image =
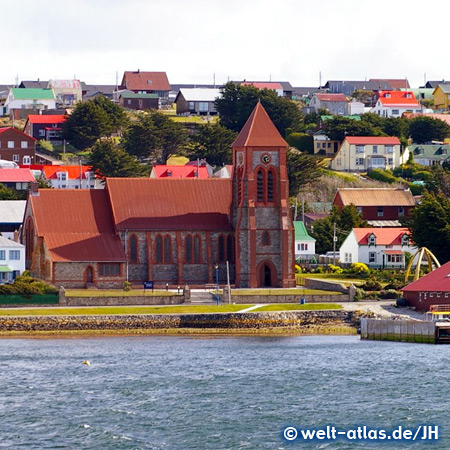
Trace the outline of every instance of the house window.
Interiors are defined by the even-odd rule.
[[[364,166],[365,161],[364,158],[356,158],[356,165],[359,166]]]
[[[66,181],[67,179],[67,172],[58,172],[57,176],[60,181]]]
[[[19,159],[19,155],[13,155],[13,161],[15,162],[19,162],[20,158]]]
[[[45,137],[45,129],[40,129],[39,132],[39,137]]]
[[[272,170],[269,170],[268,174],[267,175],[267,201],[269,202],[273,202],[274,200],[274,175]]]
[[[192,236],[188,235],[186,238],[185,243],[185,257],[186,263],[192,263],[193,256],[192,247]]]
[[[199,102],[199,112],[208,112],[208,102]]]
[[[100,263],[99,266],[99,275],[102,276],[119,276],[120,274],[120,264],[118,263]]]
[[[306,243],[302,243],[301,246],[301,250],[303,251],[307,251],[308,249],[308,244]]]
[[[345,263],[351,263],[352,261],[352,254],[350,253],[345,253],[344,255],[344,259]]]
[[[402,255],[387,255],[388,257],[388,263],[401,263],[402,261]]]
[[[191,101],[189,103],[189,110],[191,111],[195,111],[195,102]]]
[[[14,148],[14,141],[8,141],[7,143],[7,147],[10,148]]]
[[[373,234],[369,236],[368,240],[368,244],[371,245],[376,245],[376,238]]]
[[[128,105],[131,105],[132,102],[131,99],[128,99],[127,101]]]
[[[137,237],[133,235],[134,236],[131,236],[129,244],[130,246],[130,262],[133,263],[137,263],[138,259],[138,242]]]
[[[301,244],[297,244],[297,250],[300,251],[301,249]]]
[[[388,158],[388,165],[392,166],[393,164],[393,158]]]
[[[376,263],[376,253],[374,252],[370,252],[369,255],[369,263],[371,264]]]
[[[257,202],[263,202],[264,198],[264,178],[262,170],[258,170],[257,175]]]
[[[398,206],[398,215],[400,216],[404,216],[404,207],[400,206],[399,208]]]
[[[392,111],[392,115],[399,115],[399,110],[397,109],[393,109]]]
[[[6,258],[6,254],[5,250],[0,250],[0,260],[5,260]]]
[[[270,236],[268,232],[266,231],[264,231],[262,235],[262,245],[270,245]]]
[[[365,149],[365,146],[363,145],[356,145],[356,153],[359,154],[364,153]]]
[[[388,154],[393,154],[394,152],[394,147],[392,146],[386,146],[385,149],[385,153]]]
[[[409,245],[409,235],[405,234],[402,237],[402,246],[406,246]]]
[[[201,243],[200,236],[195,236],[194,239],[194,263],[200,263],[201,261]]]
[[[374,154],[378,154],[378,146],[374,145],[373,148],[373,149],[372,153]]]
[[[383,217],[384,215],[384,209],[381,207],[380,206],[377,210],[377,216],[379,217]]]
[[[31,164],[31,160],[30,156],[24,156],[23,159],[23,164],[25,165],[29,165]]]
[[[26,141],[21,141],[21,148],[26,149],[24,148],[28,148],[28,142]]]

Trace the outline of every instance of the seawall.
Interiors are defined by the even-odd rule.
[[[359,322],[358,315],[353,312],[332,310],[334,311],[303,311],[281,312],[264,312],[205,314],[124,315],[80,316],[30,316],[0,317],[0,332],[22,332],[29,333],[45,331],[58,332],[68,331],[123,330],[194,329],[232,329],[296,328],[320,326],[335,326],[356,327]]]

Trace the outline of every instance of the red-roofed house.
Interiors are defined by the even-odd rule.
[[[276,82],[242,82],[241,85],[246,86],[253,86],[260,90],[265,89],[272,90],[276,92],[278,96],[282,97],[283,95],[283,87],[280,83]]]
[[[393,90],[399,91],[403,89],[410,89],[410,85],[408,80],[406,79],[370,79],[369,82],[380,83],[387,83],[391,86]]]
[[[372,169],[393,169],[397,167],[402,163],[401,154],[401,143],[397,137],[385,137],[347,136],[343,141],[337,153],[331,162],[331,169],[338,171],[365,172]]]
[[[339,250],[341,263],[346,264],[350,264],[356,262],[364,263],[370,267],[375,268],[405,268],[405,252],[412,253],[418,249],[411,243],[410,236],[410,231],[406,228],[353,228],[353,229],[342,244]]]
[[[383,117],[400,117],[405,113],[423,113],[423,108],[417,101],[412,91],[380,91],[378,100],[374,108],[372,108],[371,112]]]
[[[143,72],[139,70],[137,71],[125,71],[123,77],[120,89],[126,89],[137,94],[152,94],[154,93],[159,95],[160,99],[167,100],[170,89],[170,86],[166,72]]]
[[[450,305],[450,262],[447,263],[429,273],[423,277],[401,289],[404,297],[407,301],[408,305],[413,306],[420,311],[428,311],[431,305]]]
[[[35,181],[35,178],[30,170],[26,168],[19,168],[17,169],[0,169],[0,184],[2,184],[6,187],[19,191],[28,191],[31,182]]]
[[[206,166],[199,166],[199,167],[192,165],[154,165],[150,174],[150,178],[172,178],[176,179],[183,178],[198,178],[200,179],[209,178],[208,170]]]
[[[104,185],[99,177],[96,176],[92,170],[92,166],[77,166],[79,165],[69,166],[45,165],[42,168],[42,175],[45,180],[49,181],[52,187],[58,189],[103,189]]]
[[[320,109],[327,109],[331,115],[348,115],[348,101],[347,97],[343,94],[316,93],[313,96],[308,106],[309,112],[313,112],[318,113]]]
[[[62,124],[66,119],[66,115],[52,115],[28,115],[24,128],[24,132],[38,140],[46,140],[57,145],[61,144],[61,128]]]
[[[104,191],[43,189],[29,196],[22,233],[22,242],[26,245],[27,265],[35,275],[57,285],[68,287],[83,287],[91,283],[101,287],[121,287],[126,279],[138,285],[149,280],[160,286],[164,284],[197,286],[214,283],[217,276],[221,285],[227,281],[227,262],[229,262],[231,282],[238,287],[291,287],[295,286],[294,269],[294,232],[288,198],[288,182],[286,164],[286,143],[259,102],[233,145],[235,174],[232,179],[204,178],[108,178]]]
[[[4,128],[0,128],[0,159],[16,162],[18,164],[24,164],[28,165],[34,163],[36,154],[35,156],[36,139],[12,127],[8,127]]]

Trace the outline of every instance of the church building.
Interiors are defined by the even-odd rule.
[[[287,145],[259,102],[233,144],[233,178],[188,179],[156,178],[107,178],[104,190],[35,189],[30,192],[26,208],[21,242],[26,245],[26,265],[34,275],[55,285],[70,288],[81,288],[94,285],[100,288],[121,288],[126,280],[134,284],[153,281],[156,285],[182,285],[199,286],[215,283],[217,274],[221,285],[227,282],[227,262],[229,263],[231,283],[240,288],[251,287],[291,287],[295,286],[294,267],[294,230],[289,205],[286,154]]]

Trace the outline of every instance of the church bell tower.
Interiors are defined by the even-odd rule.
[[[289,203],[288,182],[286,163],[286,152],[288,145],[278,131],[259,101],[233,144],[233,162],[234,166],[233,187],[232,218],[235,231],[236,254],[236,287],[242,288],[271,287],[295,287],[294,263],[294,231]]]

